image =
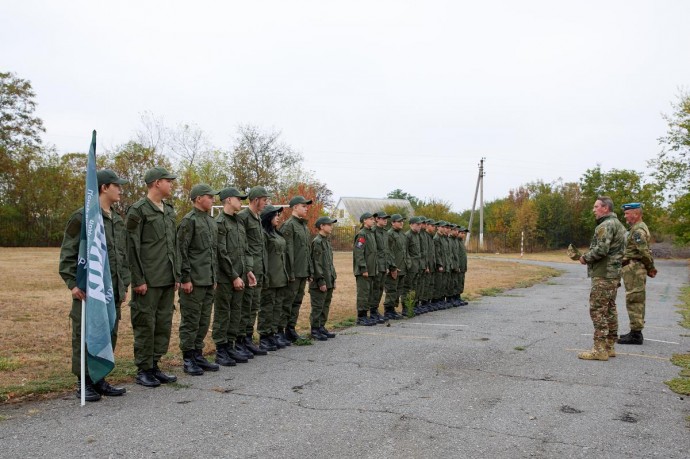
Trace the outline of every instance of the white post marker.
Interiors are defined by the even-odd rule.
[[[85,348],[85,300],[82,300],[81,321],[81,338],[80,342],[81,352],[80,351],[81,359],[81,379],[80,383],[81,397],[81,405],[84,406],[85,402],[86,369]]]
[[[524,229],[521,233],[521,250],[520,257],[522,258],[524,254]]]

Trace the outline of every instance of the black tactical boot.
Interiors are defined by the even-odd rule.
[[[217,346],[215,360],[218,365],[227,366],[236,366],[236,361],[228,355],[228,344],[219,344]]]
[[[198,349],[195,352],[195,360],[198,366],[205,371],[210,371],[214,372],[219,370],[219,365],[208,361],[203,355],[202,350]]]
[[[101,400],[101,394],[98,393],[88,377],[85,383],[85,401],[93,402]],[[76,397],[81,400],[81,380],[79,377],[77,382]]]
[[[152,370],[153,376],[162,384],[172,383],[177,381],[177,377],[175,375],[169,374],[164,373],[158,366],[158,362],[154,362],[154,366]]]
[[[311,328],[311,338],[315,340],[322,341],[327,341],[327,336],[326,336],[320,332],[318,328]]]
[[[365,311],[361,311],[363,312],[358,312],[358,317],[356,323],[356,325],[365,326],[372,326],[376,324],[375,320],[373,324],[367,316],[367,312]]]
[[[261,335],[260,338],[259,345],[259,349],[265,352],[272,351],[277,351],[278,348],[276,347],[270,338],[270,335]]]
[[[136,376],[136,383],[146,387],[157,387],[161,385],[161,381],[154,376],[154,369],[146,370],[139,369]]]
[[[249,334],[245,337],[244,342],[246,349],[255,355],[267,355],[268,352],[255,345],[252,338],[253,334]]]
[[[238,363],[248,363],[249,358],[253,358],[253,354],[249,352],[245,353],[240,351],[231,344],[226,344],[226,352],[229,358],[233,360]],[[249,354],[252,357],[248,357]]]
[[[286,335],[290,341],[294,342],[298,340],[302,340],[306,339],[305,336],[301,335],[297,332],[296,331],[295,326],[288,326],[286,329]]]
[[[244,339],[238,339],[231,348],[230,346],[228,353],[231,357],[237,361],[242,363],[230,354],[231,350],[248,360],[252,359],[254,358],[254,354],[248,350],[244,344]]]
[[[108,396],[120,396],[127,392],[125,388],[114,387],[108,383],[104,378],[99,381],[93,383],[93,387],[96,392],[101,395]]]
[[[292,346],[292,342],[291,341],[287,339],[287,337],[285,333],[282,329],[279,329],[277,334],[275,335],[276,339],[276,341],[281,343],[284,347]]]
[[[374,309],[370,310],[370,320],[374,320],[378,324],[384,324],[386,320],[383,316],[379,314],[377,309]]]
[[[622,335],[619,338],[617,342],[621,344],[643,345],[643,338],[642,331],[631,330],[628,334]]]
[[[277,334],[271,334],[269,339],[271,340],[271,341],[277,349],[284,349],[286,346],[283,342],[279,340]]]
[[[196,351],[193,350],[183,352],[183,361],[184,363],[183,367],[183,371],[188,374],[195,376],[202,375],[204,374],[204,370],[199,366],[196,360],[195,355]]]
[[[335,338],[336,336],[336,334],[331,332],[323,326],[318,329],[318,330],[321,334],[326,336],[329,339]]]

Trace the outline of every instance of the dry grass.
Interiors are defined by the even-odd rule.
[[[71,373],[71,327],[68,316],[72,298],[57,272],[59,248],[0,248],[0,279],[4,280],[0,294],[0,401],[25,399],[60,393],[71,388],[75,381]],[[528,286],[559,273],[548,268],[470,257],[465,296],[475,298],[483,293],[491,296],[507,288]],[[329,326],[336,328],[353,324],[355,314],[355,281],[352,271],[351,253],[339,252],[335,254],[336,269],[339,275],[330,314]],[[131,381],[136,370],[132,361],[132,336],[129,308],[124,304],[116,354],[117,365],[111,381]],[[169,354],[163,359],[163,366],[181,366],[178,344],[179,313],[175,313]],[[308,330],[310,307],[307,293],[297,327],[303,331]],[[207,350],[215,349],[208,333]]]
[[[536,253],[525,253],[523,257],[518,253],[475,254],[469,255],[472,256],[486,258],[497,258],[516,259],[521,258],[525,260],[541,261],[561,263],[566,263],[579,264],[579,261],[573,261],[568,258],[565,248],[560,250],[556,250]],[[582,253],[586,252],[588,248],[579,248]]]

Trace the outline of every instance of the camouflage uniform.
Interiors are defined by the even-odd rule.
[[[626,292],[626,307],[629,315],[630,327],[631,331],[641,331],[644,327],[646,287],[646,278],[649,272],[655,269],[651,252],[649,248],[650,234],[648,226],[641,221],[632,225],[628,234],[623,260],[622,277]]]
[[[369,303],[372,287],[372,278],[377,275],[377,247],[374,228],[368,229],[363,227],[355,237],[353,248],[353,271],[356,278],[356,286],[357,294],[356,298],[358,317],[365,317],[369,309]],[[368,273],[367,278],[362,275],[364,272]]]

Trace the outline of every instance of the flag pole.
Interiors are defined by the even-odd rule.
[[[85,344],[85,300],[81,300],[81,322],[80,327],[81,344],[80,342],[81,350],[80,354],[81,356],[81,378],[80,382],[81,400],[81,406],[85,406],[86,379],[86,367]]]

